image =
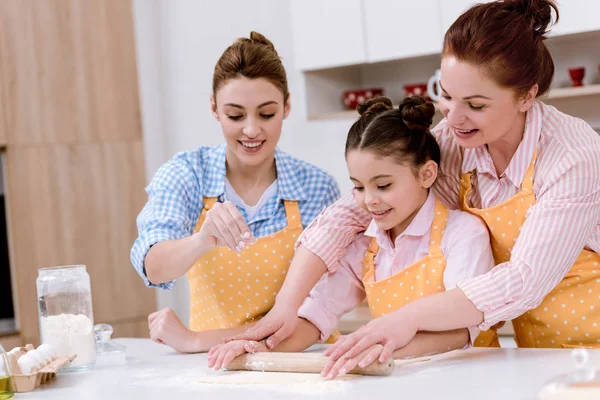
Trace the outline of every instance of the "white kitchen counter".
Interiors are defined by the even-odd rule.
[[[570,351],[558,349],[474,349],[446,354],[429,361],[398,367],[391,377],[364,377],[351,381],[317,382],[311,384],[227,385],[203,384],[196,381],[207,374],[220,373],[206,368],[206,354],[181,355],[163,345],[156,344],[147,339],[115,339],[119,343],[127,346],[127,355],[125,363],[111,366],[99,364],[89,371],[74,373],[61,373],[49,382],[29,393],[16,394],[14,399],[75,399],[90,400],[110,398],[116,400],[137,398],[142,399],[198,400],[213,399],[225,400],[234,399],[308,399],[313,398],[344,399],[469,399],[501,400],[534,399],[539,388],[554,376],[571,371]],[[600,368],[600,350],[592,350],[589,359]]]

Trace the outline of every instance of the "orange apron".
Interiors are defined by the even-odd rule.
[[[515,333],[515,341],[519,347],[572,347],[577,346],[592,347],[600,344],[600,256],[594,252],[583,249],[575,263],[560,283],[547,295],[539,306],[512,320]],[[513,247],[519,235],[520,229],[525,222],[528,209],[536,203],[533,188],[533,181],[537,150],[524,177],[520,193],[506,201],[487,209],[477,209],[469,206],[468,201],[472,188],[472,178],[474,171],[462,175],[460,196],[462,209],[483,219],[490,231],[493,252],[496,265],[509,261]],[[497,340],[497,335],[494,329],[482,333],[487,334],[485,345]]]
[[[368,304],[373,319],[394,311],[407,304],[423,297],[445,291],[444,280],[444,273],[446,261],[441,250],[442,239],[448,217],[448,209],[436,198],[435,213],[431,228],[429,254],[425,257],[392,276],[386,279],[375,281],[375,271],[374,260],[379,248],[375,239],[373,237],[363,260],[363,283],[366,292]]]
[[[275,298],[281,287],[294,254],[294,244],[303,230],[298,203],[294,201],[284,201],[288,225],[284,229],[271,235],[257,239],[256,243],[237,253],[226,247],[219,247],[212,250],[199,259],[187,273],[190,291],[190,313],[189,328],[194,331],[225,329],[241,325],[261,318],[274,306]],[[203,223],[207,212],[217,202],[217,198],[204,198],[204,206],[194,231],[198,232]]]

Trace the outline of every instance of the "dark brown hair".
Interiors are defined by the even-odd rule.
[[[505,0],[475,5],[460,16],[445,33],[442,56],[453,55],[459,60],[478,66],[496,82],[502,86],[514,89],[517,95],[523,95],[537,83],[539,87],[537,95],[541,96],[549,90],[554,74],[554,64],[550,53],[544,42],[549,27],[552,23],[552,11],[556,12],[555,24],[559,17],[558,8],[553,0]]]
[[[212,86],[213,90],[213,96],[228,80],[240,77],[245,77],[249,79],[253,79],[262,78],[266,79],[276,86],[283,94],[285,104],[289,97],[289,93],[286,72],[280,58],[273,45],[266,37],[259,33],[252,31],[249,38],[239,38],[230,46],[226,49],[217,62],[214,70]]]
[[[404,99],[397,108],[393,108],[391,100],[386,97],[376,97],[357,107],[360,117],[349,130],[345,150],[346,157],[351,150],[370,150],[382,157],[393,156],[400,164],[408,163],[415,171],[427,161],[432,160],[440,165],[440,149],[437,142],[429,130],[435,111],[433,104],[418,96],[412,96]]]

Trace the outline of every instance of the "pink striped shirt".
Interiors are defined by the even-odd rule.
[[[458,286],[484,315],[484,322],[478,327],[483,331],[500,321],[510,320],[539,305],[547,294],[562,280],[583,248],[600,253],[600,137],[586,122],[563,113],[541,102],[537,102],[527,114],[524,136],[505,172],[498,176],[485,146],[473,149],[463,149],[457,143],[444,119],[433,131],[442,150],[441,173],[433,188],[435,193],[445,205],[452,209],[459,209],[460,174],[477,168],[477,177],[471,202],[474,207],[488,208],[505,201],[519,192],[522,181],[536,148],[538,153],[534,177],[534,192],[537,202],[530,210],[513,250],[511,260],[498,265],[486,274],[460,282]],[[359,232],[364,231],[370,222],[369,216],[354,203],[353,197],[350,193],[325,210],[302,234],[297,244],[303,246],[323,259],[331,271],[335,271],[347,247]]]
[[[334,330],[341,316],[357,307],[364,299],[366,295],[362,281],[362,268],[364,255],[373,236],[380,247],[375,259],[375,281],[380,281],[395,275],[426,256],[430,249],[431,226],[434,218],[436,199],[431,191],[429,196],[410,224],[392,243],[388,232],[380,229],[373,220],[364,234],[359,234],[347,249],[345,255],[341,261],[341,268],[335,273],[325,275],[313,289],[299,310],[298,315],[308,320],[320,330],[322,341],[327,339]],[[444,288],[448,290],[456,287],[457,283],[471,277],[480,275],[490,270],[494,264],[488,231],[482,220],[465,212],[450,209],[447,223],[441,243],[441,250],[446,261],[443,277]],[[480,332],[477,328],[469,328],[471,344]]]

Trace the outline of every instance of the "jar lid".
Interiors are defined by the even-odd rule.
[[[594,366],[590,363],[588,350],[582,348],[578,348],[571,351],[572,369],[569,373],[563,374],[556,377],[547,383],[540,391],[537,398],[539,400],[550,400],[567,399],[571,400],[586,399],[596,399],[600,398],[600,375]]]
[[[102,355],[111,354],[111,355],[125,353],[126,347],[115,342],[111,340],[111,336],[113,332],[112,326],[108,324],[96,324],[94,327],[95,340],[96,346],[96,351],[98,355]]]

